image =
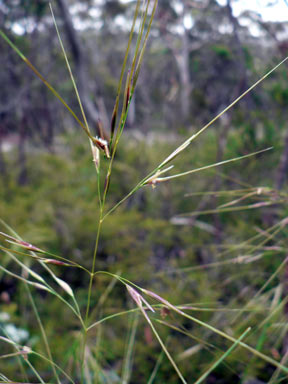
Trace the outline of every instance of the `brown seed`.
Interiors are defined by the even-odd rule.
[[[170,313],[170,312],[168,308],[164,307],[162,307],[160,313],[162,318],[164,319],[171,314]]]

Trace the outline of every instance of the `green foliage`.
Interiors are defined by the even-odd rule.
[[[287,236],[283,234],[287,222],[285,209],[279,209],[287,200],[287,194],[273,189],[271,173],[279,161],[279,154],[257,153],[257,161],[247,158],[250,149],[277,142],[281,136],[273,130],[274,117],[283,124],[282,110],[287,96],[274,76],[267,85],[268,92],[257,93],[250,98],[250,111],[240,95],[234,118],[221,124],[223,106],[228,110],[247,80],[244,73],[237,80],[237,47],[231,47],[225,39],[188,53],[188,74],[196,74],[190,101],[194,101],[195,122],[205,120],[205,126],[193,135],[173,114],[172,103],[181,108],[177,75],[167,86],[165,74],[179,64],[178,46],[181,41],[180,35],[174,39],[169,50],[158,41],[151,49],[143,79],[154,86],[137,95],[139,114],[144,120],[147,114],[142,100],[152,105],[151,126],[164,127],[163,117],[177,122],[177,130],[189,135],[184,142],[180,135],[160,135],[160,140],[145,133],[140,140],[128,131],[119,144],[138,77],[157,2],[151,12],[143,10],[140,26],[136,34],[134,27],[141,8],[138,0],[119,83],[113,75],[122,52],[104,47],[112,63],[109,68],[100,59],[98,75],[117,123],[108,142],[101,140],[89,129],[65,49],[60,41],[71,78],[62,78],[58,89],[66,95],[75,90],[79,105],[74,110],[1,31],[1,35],[66,108],[86,133],[90,142],[94,161],[78,133],[57,135],[57,146],[49,146],[50,152],[43,152],[28,144],[27,168],[27,183],[22,186],[18,183],[14,151],[5,154],[2,164],[12,170],[0,180],[0,209],[3,215],[1,240],[1,275],[3,310],[0,343],[5,345],[0,360],[0,369],[19,382],[30,382],[36,378],[42,383],[68,381],[86,383],[133,382],[150,384],[155,372],[155,382],[202,382],[207,375],[208,381],[244,383],[247,376],[258,377],[267,382],[273,374],[281,379],[287,377],[288,370],[281,356],[285,343],[287,277],[285,256]],[[210,9],[219,10],[218,2],[212,1],[205,11],[206,18],[195,12],[197,31],[213,33],[216,23],[209,23]],[[111,22],[127,10],[117,1],[108,1],[102,10]],[[168,0],[160,8],[165,22],[175,26],[179,21],[177,12]],[[31,2],[27,11],[41,17],[44,4]],[[278,108],[267,116],[257,108],[266,106],[274,100]],[[247,46],[244,65],[253,72],[253,62]],[[158,107],[168,93],[165,112]],[[228,164],[225,160],[235,161],[245,153],[240,163]],[[30,126],[26,119],[20,119],[23,128]],[[260,83],[282,63],[259,79]],[[57,62],[63,66],[64,60],[56,54]],[[206,136],[194,142],[208,128]],[[98,150],[105,153],[98,162]],[[191,173],[204,166],[203,173]],[[130,72],[126,67],[130,53]],[[68,118],[63,125],[68,133]],[[209,127],[218,120],[215,130]],[[262,159],[269,159],[264,168]],[[81,120],[75,113],[82,112]]]
[[[214,45],[211,47],[212,49],[221,59],[226,60],[231,60],[232,58],[232,53],[229,47],[224,45],[218,44],[216,45]]]
[[[207,191],[207,182],[215,177],[214,172],[183,179],[181,185],[161,185],[155,189],[147,187],[116,213],[111,215],[104,224],[97,260],[97,269],[118,273],[157,293],[173,303],[188,303],[199,308],[195,313],[198,319],[225,330],[238,312],[229,312],[230,308],[241,308],[279,266],[281,260],[273,262],[273,253],[268,253],[255,264],[258,273],[248,264],[236,264],[232,262],[221,266],[225,249],[220,252],[215,244],[215,237],[200,224],[210,225],[212,230],[218,221],[212,217],[199,217],[195,226],[179,226],[171,224],[170,219],[176,214],[195,210],[200,202],[199,197],[183,197],[183,193]],[[29,185],[20,189],[13,181],[13,174],[9,184],[2,185],[1,209],[7,222],[18,230],[22,237],[41,248],[45,248],[88,266],[93,247],[95,226],[98,213],[96,191],[90,157],[81,143],[73,144],[73,138],[66,137],[57,154],[36,154],[30,156]],[[156,142],[148,146],[147,141],[139,142],[136,147],[127,136],[119,149],[117,165],[111,184],[109,205],[120,198],[137,182],[139,172],[145,174],[170,148],[170,144]],[[70,341],[79,333],[76,319],[58,299],[46,294],[35,293],[35,299],[45,326],[55,361],[68,363],[74,359]],[[109,321],[101,325],[101,338],[97,347],[98,363],[107,370],[98,374],[120,375],[119,365],[124,355],[123,335],[127,332],[127,314]],[[144,320],[140,320],[135,347],[134,367],[132,377],[137,382],[147,382],[160,352],[151,332]],[[251,236],[251,229],[258,225],[261,214],[247,213],[218,215],[231,258],[242,255],[232,249]],[[169,313],[164,320],[189,334],[189,338],[165,327],[156,326],[163,340],[169,338],[168,347],[175,356],[208,337],[207,331]],[[193,365],[188,358],[179,362],[182,374],[194,380],[230,346],[214,335],[193,358]],[[98,303],[110,280],[99,276],[96,281],[92,305],[95,320],[127,309],[127,299],[122,286],[116,285],[100,309]],[[193,153],[184,152],[181,158],[181,167],[185,168],[192,163],[199,165],[213,161],[215,135],[212,131],[194,147]],[[240,174],[243,165],[226,166],[223,188],[231,187],[229,178],[244,182],[253,179],[254,183],[266,184],[262,177],[257,180],[260,168],[263,176],[261,161],[248,160],[244,179]],[[236,381],[230,369],[241,371],[244,363],[249,365],[247,355],[238,348],[212,376]],[[80,306],[84,307],[88,275],[73,269],[62,270],[61,277],[72,286],[77,287],[77,299]],[[249,324],[259,324],[266,316],[265,310],[273,296],[273,289],[279,285],[279,280],[275,280],[249,315]],[[25,327],[30,331],[31,346],[44,353],[43,344],[29,304],[23,301],[28,314]],[[163,361],[156,380],[174,383],[177,379],[167,361]],[[281,310],[269,323],[261,351],[268,354],[273,342],[269,334],[273,328],[273,324],[281,319]],[[11,321],[23,327],[21,306],[13,304],[2,309],[11,314]],[[267,368],[263,361],[256,359],[247,373],[255,376]],[[242,312],[233,332],[245,329],[247,314]],[[95,329],[87,346],[93,351],[100,329]],[[211,262],[219,262],[219,267],[206,270],[203,266]],[[258,340],[259,336],[256,332],[249,340],[252,345]],[[237,155],[239,148],[234,152],[230,144],[229,157]],[[215,207],[228,199],[220,198],[213,203]],[[41,372],[45,368],[45,363],[39,364],[33,360]],[[246,287],[248,291],[243,297],[240,291]],[[212,307],[211,311],[200,311],[204,307]],[[277,244],[277,239],[272,239],[270,245]],[[13,366],[5,372],[12,374]],[[269,168],[265,176],[269,181]],[[5,283],[13,281],[7,277]],[[13,298],[14,303],[20,291]],[[225,307],[221,313],[219,307]]]
[[[288,91],[286,87],[283,87],[283,85],[279,83],[277,85],[276,83],[271,92],[273,98],[283,107],[287,106],[288,104]]]

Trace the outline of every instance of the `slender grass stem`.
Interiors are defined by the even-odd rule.
[[[122,199],[117,203],[104,215],[103,220],[114,211],[132,195],[143,186],[148,179],[157,173],[161,169],[177,156],[191,144],[194,140],[211,126],[215,122],[223,115],[239,102],[243,98],[256,87],[261,83],[277,69],[288,60],[288,56],[280,62],[264,75],[250,87],[231,103],[218,114],[208,123],[205,125],[197,132],[191,136],[178,147],[164,160],[147,176],[143,179]]]
[[[92,266],[89,283],[88,292],[86,311],[85,318],[85,326],[84,330],[83,343],[81,357],[81,362],[82,372],[84,368],[85,356],[85,352],[87,341],[87,324],[89,316],[91,301],[92,290],[95,273],[96,260],[98,248],[102,222],[101,217],[102,219],[102,206],[101,204],[100,209],[98,224],[98,227],[96,237],[94,250],[93,257]]]
[[[217,367],[227,356],[231,354],[231,352],[235,349],[248,333],[249,332],[251,328],[248,328],[234,343],[216,362],[195,382],[195,384],[199,384],[203,382],[212,371],[217,368]]]
[[[99,219],[97,232],[96,237],[94,250],[93,257],[91,273],[89,284],[88,293],[87,304],[86,309],[85,322],[87,322],[89,314],[91,302],[91,297],[93,281],[95,274],[95,270],[97,253],[99,242],[100,235],[102,223],[102,210],[101,208]]]
[[[136,312],[131,322],[130,328],[128,333],[126,350],[126,354],[124,360],[122,372],[122,376],[121,383],[124,384],[128,384],[131,374],[133,359],[133,352],[134,348],[137,329],[139,321],[139,313]]]
[[[130,49],[135,28],[136,21],[138,16],[141,0],[137,0],[136,8],[134,13],[132,25],[129,36],[129,38],[121,70],[121,72],[118,84],[117,94],[112,116],[111,129],[110,147],[112,143],[114,135],[114,124],[116,124],[116,120],[119,106],[121,90],[122,88],[123,79]]]
[[[132,63],[132,69],[128,75],[122,111],[116,133],[115,143],[114,144],[110,161],[107,172],[104,191],[102,201],[102,206],[104,211],[104,205],[106,200],[106,196],[108,191],[112,171],[112,167],[114,160],[119,141],[123,132],[128,115],[130,105],[134,93],[141,65],[143,60],[143,56],[145,51],[152,24],[155,14],[157,8],[158,0],[155,0],[154,3],[153,8],[148,27],[146,33],[144,37],[144,41],[143,46],[140,53],[133,82],[131,93],[127,92],[130,88],[132,77],[134,74],[134,70],[139,51],[140,46],[142,39],[149,6],[151,0],[148,0],[146,8],[143,15],[142,22],[140,26],[140,30],[136,44],[134,56]],[[137,7],[135,12],[139,12],[138,11]],[[134,28],[134,20],[133,24],[132,28]],[[126,96],[128,98],[125,100]],[[104,219],[102,217],[102,222]],[[122,78],[121,83],[122,85]],[[137,5],[138,8],[138,2]]]
[[[2,333],[7,337],[5,338],[1,337],[1,340],[4,341],[9,342],[16,350],[19,355],[21,355],[21,360],[25,362],[26,363],[37,378],[41,384],[46,384],[39,373],[38,372],[28,358],[24,358],[22,347],[22,346],[13,341],[2,326],[0,324],[0,326]],[[31,352],[33,351],[28,351]]]
[[[48,362],[54,365],[66,378],[67,379],[72,383],[75,384],[75,381],[60,367],[52,361],[41,354],[34,351],[31,351],[31,355],[32,354],[42,359],[43,360]]]
[[[0,36],[7,42],[26,64],[34,73],[45,85],[53,94],[65,107],[77,122],[83,129],[91,140],[93,140],[93,138],[89,131],[88,131],[86,126],[78,117],[65,101],[56,90],[44,77],[27,58],[20,51],[12,42],[4,32],[0,30]]]
[[[266,355],[256,350],[256,349],[241,341],[239,341],[239,345],[256,356],[282,370],[283,372],[288,373],[288,367],[283,366],[282,364]],[[223,337],[233,342],[234,342],[238,341],[233,337],[210,325],[194,317],[189,315],[182,311],[177,308],[175,311],[176,312],[183,316],[200,325]],[[172,310],[174,306],[170,305],[170,307]]]
[[[60,266],[67,267],[77,268],[81,269],[90,275],[90,271],[88,270],[83,266],[75,262],[60,256],[54,254],[49,252],[44,251],[40,253],[42,255],[49,256],[67,263]],[[29,257],[34,259],[39,262],[39,261],[46,262],[44,258],[37,255],[33,255],[31,254],[18,251],[12,248],[7,248],[0,245],[0,250],[2,250],[6,252],[10,252],[14,254],[26,257]],[[51,264],[53,264],[52,261]]]
[[[141,311],[146,320],[151,328],[158,341],[161,346],[162,349],[166,355],[173,367],[177,373],[180,379],[183,384],[187,384],[187,382],[183,376],[177,365],[166,347],[157,331],[152,322],[143,308],[141,308]]]
[[[157,360],[154,368],[151,374],[148,382],[146,383],[148,384],[152,384],[154,380],[155,379],[160,366],[163,360],[164,356],[164,352],[162,349],[161,352]],[[166,341],[166,346],[168,342],[169,341]]]
[[[28,297],[33,309],[36,318],[41,332],[44,343],[48,357],[51,362],[52,370],[56,380],[58,384],[61,384],[59,377],[55,368],[55,365],[53,360],[51,351],[46,333],[45,329],[42,323],[38,310],[32,295],[29,287],[28,284],[25,284],[26,292],[27,290]]]

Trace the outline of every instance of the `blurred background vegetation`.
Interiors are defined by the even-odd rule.
[[[287,65],[284,64],[195,141],[174,164],[180,171],[203,166],[272,146],[272,151],[232,164],[140,190],[105,221],[100,242],[96,268],[120,274],[143,287],[154,291],[173,303],[193,306],[192,315],[237,338],[250,325],[253,330],[245,342],[285,365],[288,351],[287,319],[288,315],[287,221],[288,119],[288,90]],[[288,11],[285,1],[259,2],[258,12],[244,7],[239,14],[234,11],[237,1],[195,0],[160,0],[139,80],[129,113],[126,129],[116,157],[107,203],[110,208],[130,191],[134,185],[189,136],[203,126],[288,54],[288,21],[273,21],[262,18],[262,11],[282,4],[283,13]],[[28,242],[91,268],[98,212],[96,177],[86,137],[62,106],[2,39],[0,43],[1,55],[0,85],[0,217]],[[100,119],[108,136],[120,72],[136,1],[53,0],[52,4],[90,125],[95,133]],[[94,367],[91,371],[92,383],[148,383],[156,364],[157,372],[153,383],[176,383],[179,379],[144,320],[130,313],[108,320],[91,332],[88,345]],[[57,90],[79,116],[80,112],[46,0],[1,0],[0,5],[0,23],[2,29]],[[171,314],[158,312],[154,317],[156,326],[189,383],[193,383],[231,344],[211,331]],[[77,383],[75,356],[79,338],[77,321],[58,299],[41,292],[32,291],[48,336],[55,362],[72,374]],[[22,283],[0,272],[0,326],[20,342],[43,352],[43,340]],[[207,377],[206,383],[288,383],[288,377],[266,362],[239,347]],[[95,321],[109,315],[135,308],[123,287],[104,276],[96,278],[92,301]],[[55,267],[55,272],[75,289],[80,308],[84,310],[87,297],[88,276],[78,270]],[[16,358],[0,359],[0,373],[16,381],[24,380]],[[33,362],[46,382],[53,382],[50,365],[33,357]],[[127,343],[133,329],[136,333],[129,370],[123,368],[127,362]],[[19,270],[2,251],[0,264],[13,271]],[[12,352],[10,346],[0,343],[1,354]],[[32,372],[28,371],[29,382],[36,382]]]

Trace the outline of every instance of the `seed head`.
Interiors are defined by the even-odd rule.
[[[150,310],[153,312],[155,312],[155,311],[151,306],[143,297],[143,296],[138,293],[135,289],[128,285],[126,285],[128,292],[132,298],[136,303],[139,308],[143,310],[143,306],[142,303],[144,303],[148,308]]]

